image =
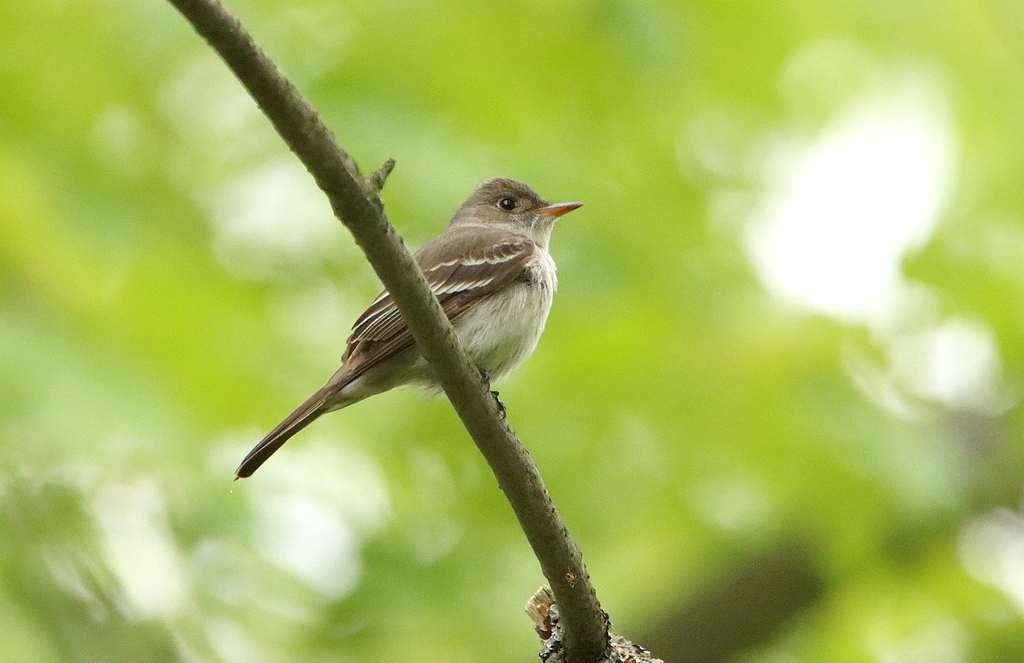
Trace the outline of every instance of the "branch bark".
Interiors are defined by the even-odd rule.
[[[542,647],[539,656],[543,663],[567,663],[564,645],[564,633],[559,614],[559,610],[549,589],[542,586],[527,602],[525,610],[534,624],[535,631],[542,640]],[[665,663],[662,659],[656,658],[651,652],[610,631],[608,651],[603,660],[607,663]]]
[[[395,301],[425,358],[429,361],[451,403],[492,470],[511,505],[553,591],[558,606],[563,637],[564,659],[567,663],[593,663],[604,658],[608,650],[608,620],[599,603],[581,557],[545,487],[537,467],[503,416],[503,410],[462,348],[451,325],[428,286],[419,267],[388,220],[378,194],[394,162],[388,162],[367,179],[362,176],[354,160],[343,150],[315,111],[230,12],[215,0],[169,0],[223,58],[328,198],[336,217],[344,224]]]

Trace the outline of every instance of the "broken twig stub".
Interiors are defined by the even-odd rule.
[[[547,587],[542,586],[531,596],[524,609],[533,622],[535,630],[542,641],[542,648],[538,657],[545,663],[564,663],[563,653],[564,649],[559,621],[558,608],[554,601],[554,596]],[[605,656],[600,663],[665,663],[660,659],[656,658],[647,650],[610,631],[608,649]]]

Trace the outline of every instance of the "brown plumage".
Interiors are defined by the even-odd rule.
[[[525,185],[511,180],[497,179],[483,183],[457,211],[447,230],[417,252],[416,257],[429,285],[474,360],[484,370],[501,376],[532,351],[544,324],[554,288],[554,266],[546,250],[553,220],[580,205],[576,203],[550,205]],[[385,291],[355,320],[338,372],[264,437],[245,457],[236,471],[236,478],[249,476],[286,441],[324,413],[348,406],[369,396],[403,384],[433,382],[428,366],[420,357],[411,334],[389,294]],[[484,317],[461,322],[473,310],[481,311]],[[531,270],[540,275],[540,280],[520,278]],[[515,209],[504,209],[510,199],[515,201]],[[492,318],[499,328],[490,330]]]

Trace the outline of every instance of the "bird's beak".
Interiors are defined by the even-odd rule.
[[[556,203],[548,205],[539,209],[538,212],[543,215],[554,217],[560,217],[582,206],[584,204],[580,202],[564,202],[562,203]]]

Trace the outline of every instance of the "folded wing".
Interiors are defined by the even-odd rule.
[[[533,257],[536,247],[530,238],[503,230],[473,227],[453,229],[421,249],[416,256],[428,283],[450,320],[454,320],[479,302],[513,282],[523,271]],[[348,382],[413,345],[414,339],[390,295],[384,291],[354,323],[342,360],[344,365],[342,373]]]

